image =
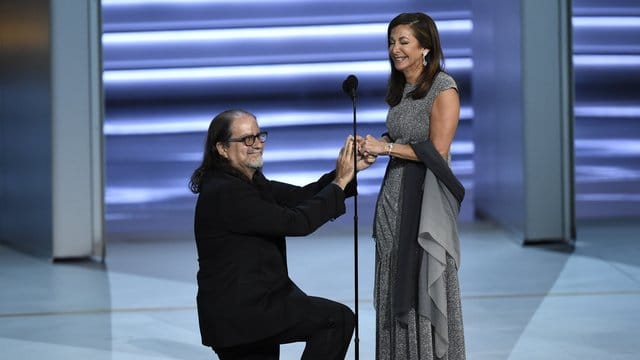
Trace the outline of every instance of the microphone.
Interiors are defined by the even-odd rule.
[[[354,75],[348,75],[348,77],[343,81],[342,86],[343,91],[353,98],[355,97],[355,93],[357,89],[358,85],[358,80],[356,76]]]

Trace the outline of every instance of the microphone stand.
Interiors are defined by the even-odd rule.
[[[353,133],[354,141],[353,145],[354,161],[354,183],[356,187],[356,192],[354,196],[354,265],[354,285],[355,307],[355,334],[354,341],[355,349],[354,347],[355,360],[359,360],[359,314],[358,307],[359,309],[358,298],[358,208],[357,177],[357,159],[358,161],[356,134],[357,136],[356,117],[356,90],[352,89],[350,94],[351,96],[353,108]]]

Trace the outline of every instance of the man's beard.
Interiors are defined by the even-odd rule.
[[[255,158],[249,159],[247,163],[247,165],[251,168],[255,169],[259,169],[262,168],[263,164],[263,158],[261,154],[260,155],[260,156]]]

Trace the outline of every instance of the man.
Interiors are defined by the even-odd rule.
[[[354,177],[353,150],[353,137],[348,137],[337,159],[336,170],[321,177],[318,181],[303,187],[267,180],[261,172],[263,163],[262,156],[267,133],[260,131],[255,116],[245,110],[228,110],[217,115],[210,124],[201,165],[193,173],[190,184],[191,191],[199,194],[195,212],[195,235],[199,260],[197,305],[203,345],[211,346],[221,359],[279,359],[279,344],[301,341],[307,342],[302,359],[344,359],[354,328],[354,314],[347,306],[330,300],[307,295],[294,284],[287,273],[285,236],[303,236],[311,233],[324,223],[345,213],[345,196],[355,194],[355,188],[351,182]],[[357,166],[360,171],[371,164],[361,160]]]

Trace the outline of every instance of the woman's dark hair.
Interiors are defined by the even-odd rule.
[[[392,19],[388,26],[388,42],[390,38],[392,30],[399,25],[409,25],[422,48],[430,49],[427,59],[428,63],[423,69],[418,79],[415,89],[408,94],[414,99],[424,98],[429,90],[437,73],[444,70],[444,58],[436,25],[433,19],[424,13],[402,13]],[[397,105],[402,99],[404,88],[406,81],[403,73],[395,69],[391,54],[389,54],[389,61],[391,65],[391,72],[385,101],[391,106]]]
[[[209,126],[207,136],[204,147],[203,158],[201,164],[196,168],[191,176],[189,183],[189,189],[195,194],[200,192],[202,183],[205,175],[209,172],[217,170],[232,170],[228,160],[220,155],[217,150],[216,144],[220,142],[225,143],[231,138],[231,126],[234,120],[240,116],[247,115],[255,118],[255,115],[247,111],[239,109],[230,109],[222,112],[213,118]]]

